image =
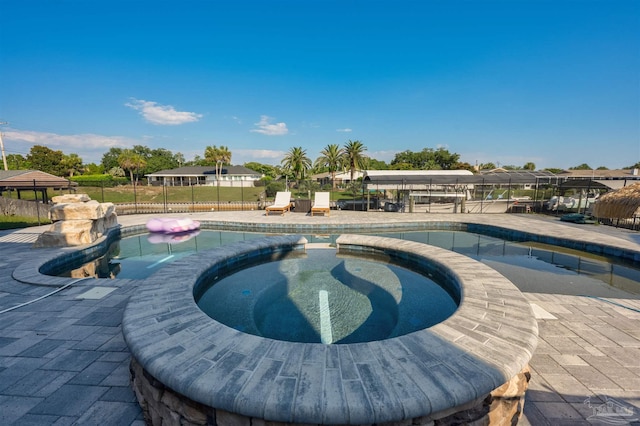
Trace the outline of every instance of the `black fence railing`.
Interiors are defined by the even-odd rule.
[[[555,186],[527,187],[520,184],[485,185],[429,184],[416,185],[403,183],[379,185],[374,184],[364,185],[360,182],[332,185],[328,182],[275,180],[257,183],[242,180],[227,182],[216,185],[149,185],[143,180],[134,183],[108,180],[84,180],[67,187],[46,187],[30,181],[12,182],[12,186],[0,187],[0,195],[4,198],[37,201],[41,209],[33,210],[34,214],[42,215],[42,210],[54,196],[70,193],[86,193],[92,200],[114,203],[118,215],[149,213],[156,214],[202,212],[262,210],[273,203],[277,191],[290,191],[293,207],[292,212],[306,213],[310,210],[315,193],[319,191],[330,192],[330,208],[339,210],[360,211],[378,211],[404,213],[539,213],[559,216],[570,212],[589,213],[590,207],[588,195],[578,194],[566,197],[563,203]],[[640,217],[627,219],[599,219],[603,224],[636,230],[640,229]]]

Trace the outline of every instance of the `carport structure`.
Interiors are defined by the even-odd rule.
[[[467,170],[440,170],[396,171],[382,170],[365,172],[363,183],[368,191],[396,191],[398,201],[408,201],[411,211],[417,200],[428,203],[453,203],[456,212],[459,205],[461,211],[485,212],[485,208],[490,206],[495,207],[497,201],[501,202],[500,207],[492,210],[506,211],[515,204],[522,201],[512,197],[511,190],[516,187],[521,188],[534,189],[534,199],[529,201],[535,204],[541,201],[538,195],[538,189],[545,187],[557,187],[564,179],[548,171],[505,170],[499,169],[475,174]],[[495,189],[503,189],[502,193],[494,195]]]

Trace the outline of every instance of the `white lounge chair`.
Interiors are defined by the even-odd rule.
[[[330,192],[316,192],[314,198],[314,203],[311,209],[311,217],[316,213],[322,213],[325,215],[330,216]]]
[[[291,202],[290,200],[291,196],[290,192],[279,191],[276,194],[275,200],[273,205],[266,207],[266,215],[268,215],[272,212],[279,212],[282,216],[286,212],[290,211],[291,206]]]

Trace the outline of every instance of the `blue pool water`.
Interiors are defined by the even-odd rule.
[[[254,265],[204,284],[205,289],[197,299],[198,306],[213,319],[243,332],[273,339],[309,343],[356,343],[395,337],[426,328],[445,320],[456,310],[457,304],[453,296],[438,283],[425,276],[412,271],[381,256],[337,255],[336,250],[312,248],[303,253],[293,253],[285,259]]]
[[[420,242],[455,251],[485,263],[502,273],[523,291],[560,294],[584,295],[599,297],[640,297],[640,270],[634,265],[583,252],[530,242],[513,242],[474,233],[450,231],[419,231],[376,234],[383,236]],[[141,279],[149,276],[159,269],[168,265],[174,260],[192,253],[244,240],[265,237],[262,233],[233,232],[205,230],[185,241],[156,243],[149,241],[150,235],[144,234],[125,238],[113,244],[108,253],[89,264],[78,265],[76,270],[66,270],[61,276],[83,276],[92,275],[102,278],[118,278]],[[334,243],[336,235],[304,235],[311,242]]]

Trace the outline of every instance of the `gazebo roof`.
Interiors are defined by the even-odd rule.
[[[29,189],[40,190],[50,188],[68,188],[73,185],[69,180],[40,171],[36,170],[12,170],[4,171],[0,170],[0,189],[21,189],[19,190]]]

